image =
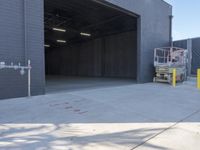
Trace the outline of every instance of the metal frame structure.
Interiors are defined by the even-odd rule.
[[[165,82],[172,83],[173,70],[176,69],[176,80],[182,82],[187,79],[187,73],[188,55],[188,50],[176,47],[164,47],[162,48],[156,48],[154,51],[154,65],[156,73],[156,77],[154,77],[154,82]]]
[[[186,64],[187,63],[187,59],[186,54],[187,56],[187,50],[181,48],[175,47],[164,47],[162,48],[156,48],[154,51],[154,64],[155,68],[157,66],[182,66]]]

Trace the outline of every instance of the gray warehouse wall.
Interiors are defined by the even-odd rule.
[[[136,32],[132,31],[132,32],[121,33],[121,34],[109,36],[93,40],[87,42],[65,47],[61,49],[47,50],[46,55],[46,70],[48,74],[55,75],[81,76],[85,76],[102,77],[100,76],[109,77],[119,77],[132,78],[136,78],[137,72],[137,36]]]
[[[33,95],[44,94],[45,83],[44,62],[44,28],[43,15],[44,11],[43,0],[0,0],[0,31],[1,35],[0,40],[0,61],[12,62],[17,63],[17,62],[26,63],[29,58],[32,62],[32,85],[31,87]],[[107,3],[112,6],[115,5],[123,8],[137,14],[141,17],[139,19],[138,40],[138,51],[137,55],[138,59],[138,72],[138,82],[145,82],[152,81],[153,75],[153,48],[169,45],[170,37],[170,15],[172,14],[172,10],[171,6],[161,0],[107,0],[103,1],[99,0],[93,0],[103,4]],[[0,99],[6,98],[26,96],[27,86],[26,76],[22,77],[17,72],[10,70],[0,70]]]
[[[31,85],[33,95],[44,94],[44,63],[43,40],[43,1],[39,0],[24,0],[26,1],[20,0],[0,0],[0,31],[1,35],[0,40],[0,61],[5,61],[3,62],[9,63],[13,62],[15,64],[19,62],[23,65],[27,63],[29,58],[32,62],[32,87]],[[9,70],[0,70],[0,99],[16,97],[19,97],[27,95],[27,74],[24,76],[20,76],[19,71]]]
[[[101,3],[107,4],[113,4],[120,7],[124,8],[124,9],[137,14],[140,16],[139,22],[138,36],[139,40],[138,59],[138,81],[141,82],[147,82],[152,81],[154,73],[153,62],[153,52],[154,48],[158,47],[169,46],[171,38],[170,16],[172,15],[172,8],[173,7],[161,0],[110,0],[106,0],[107,3],[101,2],[97,0],[95,0]]]

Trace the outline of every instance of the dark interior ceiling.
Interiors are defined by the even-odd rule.
[[[137,19],[134,17],[102,5],[95,2],[91,0],[45,0],[45,17],[44,21],[45,25],[45,43],[55,47],[61,46],[62,45],[56,42],[57,39],[66,40],[68,44],[72,44],[76,42],[80,42],[92,39],[119,33],[128,31],[137,30]],[[59,28],[66,29],[66,32],[64,33],[52,30],[53,27]],[[91,34],[91,37],[80,36],[80,32],[89,33]]]

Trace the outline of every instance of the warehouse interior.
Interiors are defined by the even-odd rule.
[[[75,89],[102,86],[124,84],[131,84],[136,83],[137,75],[137,45],[138,41],[137,28],[138,30],[137,16],[133,14],[129,14],[107,5],[103,5],[93,0],[86,0],[82,1],[78,0],[45,0],[44,7],[44,14],[45,40],[45,63],[47,92],[53,92],[57,90]]]

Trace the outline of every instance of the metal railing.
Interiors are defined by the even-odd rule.
[[[155,68],[157,66],[167,65],[165,66],[182,66],[186,64],[187,62],[187,50],[181,48],[173,47],[165,47],[161,48],[156,48],[154,51],[154,64]]]

